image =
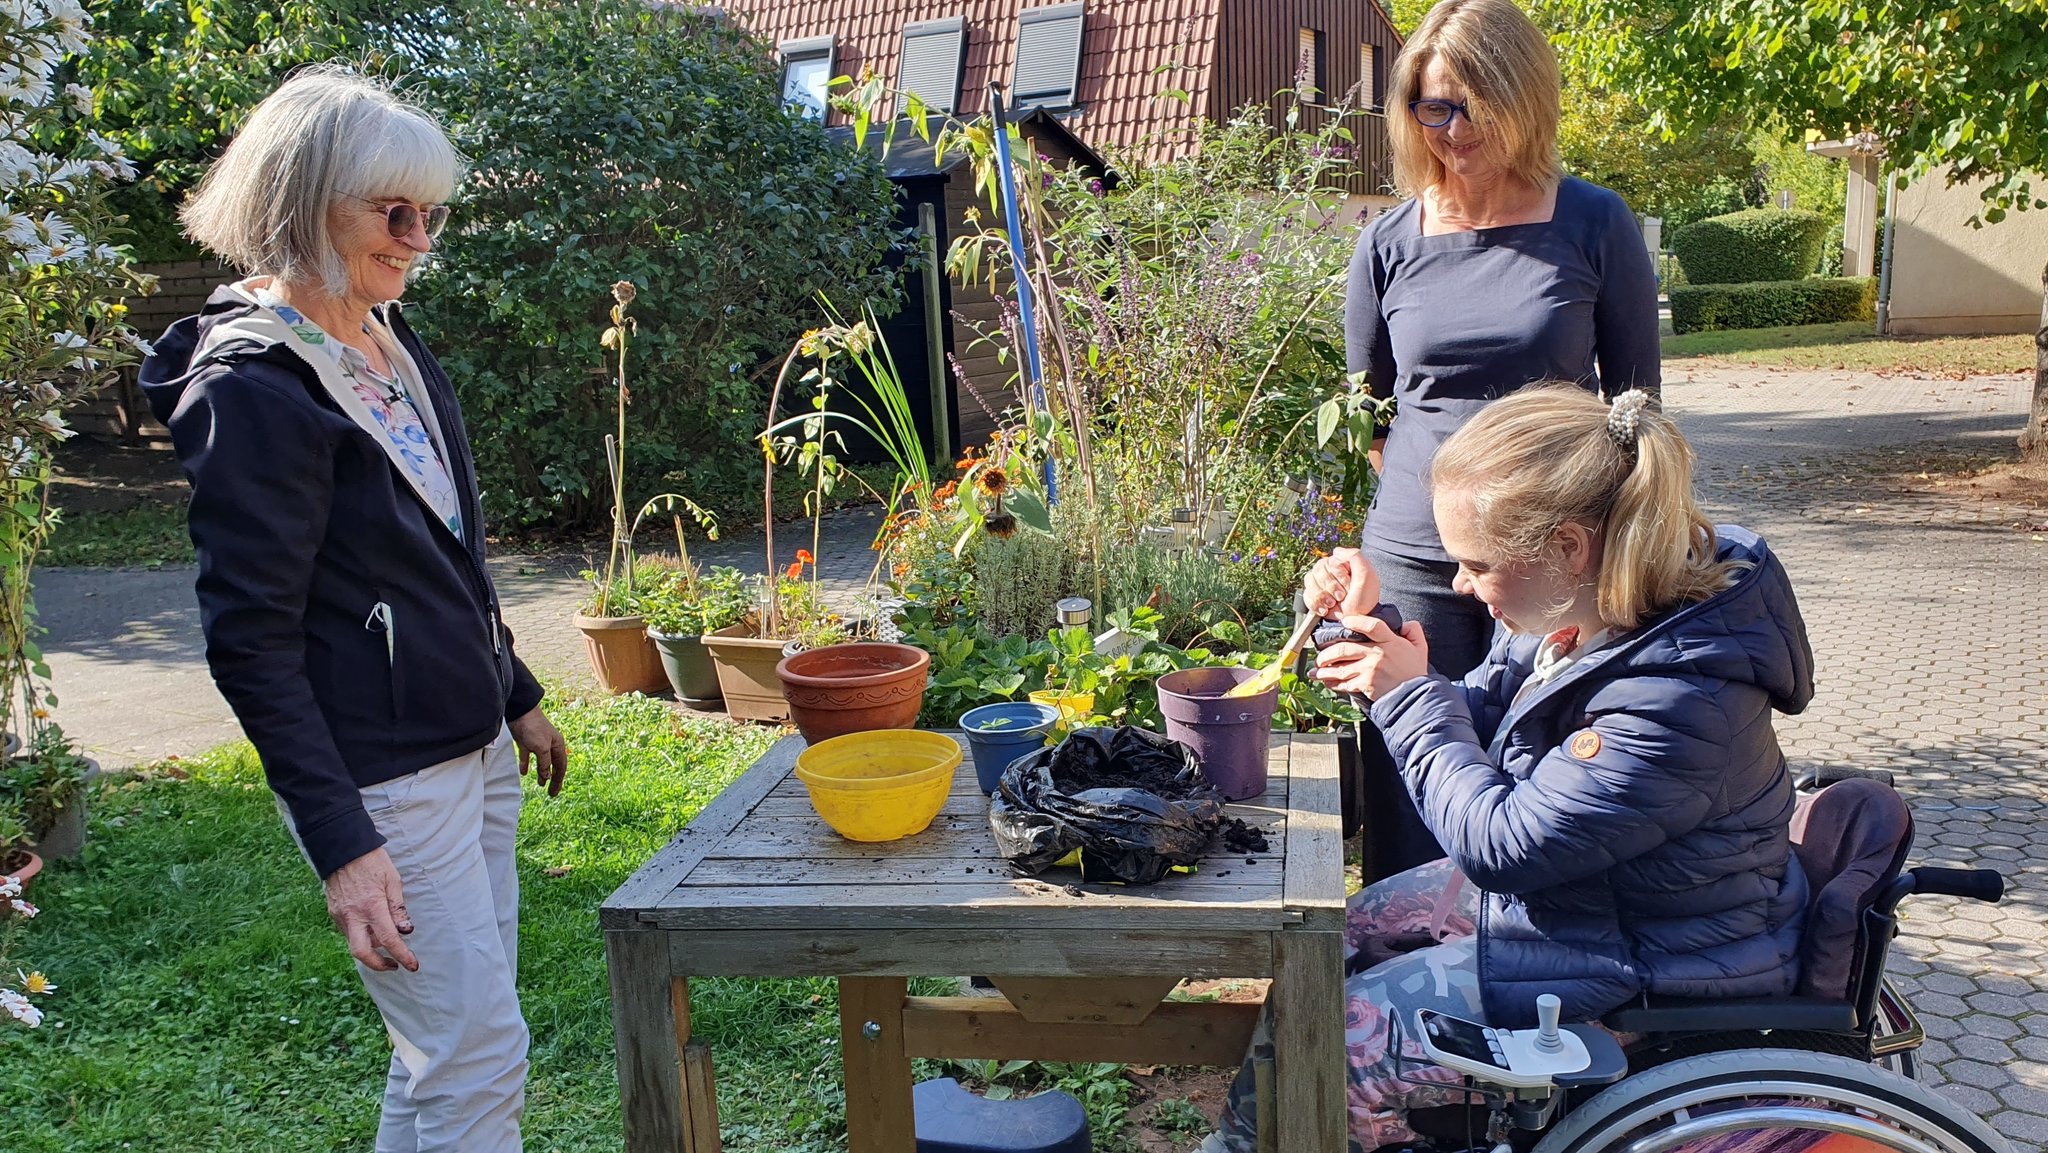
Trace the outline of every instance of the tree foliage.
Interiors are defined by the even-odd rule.
[[[100,6],[92,47],[75,61],[76,79],[92,92],[94,130],[119,143],[138,171],[138,180],[115,191],[112,206],[128,217],[136,256],[143,260],[184,259],[198,254],[178,229],[174,210],[247,113],[298,64],[346,56],[362,48],[362,29],[371,5],[365,0],[124,0]]]
[[[1541,17],[1583,33],[1561,44],[1574,67],[1650,106],[1660,126],[1686,132],[1730,108],[1747,108],[1838,139],[1870,133],[1902,178],[1941,173],[1951,182],[1981,181],[1982,223],[1998,223],[2011,209],[2048,208],[2041,172],[2048,169],[2048,0],[1551,0],[1534,0]],[[2048,448],[2048,269],[2043,272],[2044,297],[2033,412],[2020,443],[2030,451]]]
[[[1535,10],[1555,25],[1579,30],[1559,43],[1569,63],[1598,82],[1641,99],[1659,127],[1690,132],[1737,108],[1777,114],[1797,132],[1810,128],[1839,139],[1870,131],[1880,139],[1895,166],[1916,175],[1939,169],[1956,181],[1989,178],[1984,219],[1993,223],[2013,207],[2048,204],[2037,199],[2028,174],[2048,165],[2048,0],[1982,0],[1967,4],[1936,0],[1536,0]]]
[[[896,237],[893,192],[878,162],[783,108],[770,50],[719,17],[621,0],[511,3],[480,0],[399,32],[399,43],[424,47],[411,94],[439,110],[471,164],[434,266],[414,291],[420,323],[463,397],[488,508],[500,526],[593,524],[610,500],[603,441],[616,404],[599,343],[616,280],[638,285],[626,492],[630,507],[659,489],[710,484],[756,467],[765,396],[760,371],[818,317],[821,292],[845,307],[892,304],[896,287],[881,262]]]

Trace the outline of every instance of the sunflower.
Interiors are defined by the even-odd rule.
[[[1014,535],[1017,529],[1017,521],[1014,515],[999,512],[985,517],[983,523],[985,529],[992,535],[1000,539],[1006,539]]]
[[[985,495],[991,497],[999,497],[1008,490],[1008,481],[1006,473],[998,466],[990,465],[976,474],[975,481],[976,487]]]

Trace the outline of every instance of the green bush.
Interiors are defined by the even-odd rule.
[[[1688,285],[1672,289],[1670,296],[1674,332],[1682,334],[1697,331],[1793,326],[1870,319],[1874,316],[1875,278],[1813,278],[1761,283]]]
[[[419,72],[416,96],[436,106],[471,163],[442,250],[417,291],[421,327],[457,385],[470,426],[486,506],[498,528],[593,526],[611,503],[602,440],[615,421],[615,391],[599,341],[615,280],[636,283],[626,486],[629,508],[663,487],[705,492],[734,484],[733,474],[759,476],[766,382],[793,339],[820,319],[820,292],[851,312],[867,303],[892,312],[897,285],[882,263],[896,236],[894,192],[876,158],[828,138],[821,126],[784,110],[771,48],[705,12],[614,0],[517,5],[482,1],[436,8],[422,39],[446,58]]]
[[[1813,212],[1759,208],[1708,218],[1676,230],[1669,241],[1689,284],[1714,285],[1795,280],[1816,271],[1830,221]]]

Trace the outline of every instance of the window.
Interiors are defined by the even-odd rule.
[[[1312,91],[1308,103],[1323,104],[1327,86],[1321,34],[1319,30],[1304,27],[1298,30],[1298,49],[1294,72],[1295,84],[1299,86],[1305,83]]]
[[[784,106],[799,109],[807,119],[823,121],[834,60],[834,38],[830,35],[781,42],[778,51],[783,63],[782,93]]]
[[[1373,44],[1361,44],[1359,51],[1360,77],[1357,99],[1360,105],[1366,107],[1378,107],[1382,101],[1377,87],[1376,48]]]
[[[1012,103],[1018,107],[1070,108],[1076,103],[1083,36],[1084,4],[1078,1],[1025,10],[1019,14],[1015,64],[1012,81]]]
[[[907,23],[903,28],[897,87],[899,91],[897,111],[901,115],[908,102],[908,94],[915,93],[931,111],[951,114],[956,110],[964,60],[965,19],[955,17]]]

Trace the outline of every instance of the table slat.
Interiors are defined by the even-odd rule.
[[[668,895],[726,834],[738,827],[755,806],[793,767],[796,755],[806,746],[800,737],[791,736],[778,741],[743,776],[727,787],[645,865],[633,873],[600,907],[600,924],[606,928],[628,928],[638,924],[633,912],[652,906]]]
[[[1272,932],[1223,931],[1212,925],[1163,930],[1037,927],[1021,929],[1015,917],[1000,931],[837,930],[804,928],[668,933],[673,971],[701,976],[791,977],[864,975],[928,976],[934,973],[1001,973],[1035,977],[1160,974],[1190,978],[1263,977],[1272,975]]]
[[[707,858],[690,873],[689,888],[695,890],[716,886],[802,886],[844,884],[854,868],[863,884],[909,884],[938,885],[985,884],[993,878],[1013,878],[1010,866],[995,858],[964,863],[958,858],[892,856],[851,867],[845,858]],[[1282,860],[1277,856],[1265,856],[1246,866],[1244,857],[1209,859],[1195,874],[1172,876],[1158,883],[1163,886],[1209,885],[1227,881],[1237,885],[1278,886],[1282,877]],[[1056,885],[1078,880],[1077,871],[1060,869],[1037,878]]]
[[[1340,931],[1345,907],[1340,786],[1334,734],[1297,735],[1290,743],[1290,778],[1295,794],[1294,823],[1285,859],[1284,899],[1288,908],[1310,910],[1310,927]]]

